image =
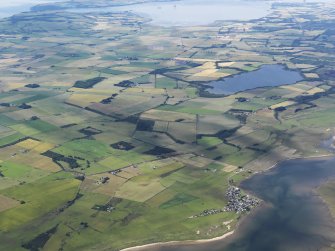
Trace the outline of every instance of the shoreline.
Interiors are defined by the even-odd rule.
[[[329,153],[331,154],[324,154],[316,156],[304,157],[294,157],[283,160],[278,161],[274,164],[268,168],[258,172],[253,173],[256,174],[258,174],[263,173],[270,170],[274,168],[278,165],[285,161],[295,160],[299,160],[314,159],[319,159],[330,158],[335,157],[335,154],[333,153]]]
[[[222,240],[227,238],[235,233],[235,230],[222,234],[224,235],[220,236],[209,239],[190,240],[180,241],[176,241],[160,242],[136,246],[123,249],[119,250],[122,251],[139,251],[145,248],[149,248],[162,246],[166,246],[175,244],[182,245],[195,245],[200,244],[217,241]]]
[[[245,218],[246,217],[242,217],[242,219],[238,221],[235,227],[235,229],[220,236],[209,239],[190,240],[180,241],[176,241],[160,242],[141,245],[131,247],[119,250],[120,251],[140,251],[144,249],[145,248],[149,248],[163,246],[167,246],[176,244],[181,245],[193,245],[207,243],[225,239],[233,235],[241,222],[241,220]],[[270,170],[274,168],[284,161],[296,160],[315,159],[334,158],[335,154],[333,153],[329,153],[331,154],[324,154],[316,156],[302,157],[296,157],[290,158],[283,160],[281,160],[277,162],[268,168],[259,172],[254,173],[253,175],[256,175]],[[264,206],[265,205],[260,205],[260,207],[252,211],[254,211],[258,210]]]

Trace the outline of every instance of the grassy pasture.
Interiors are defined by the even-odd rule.
[[[45,133],[58,129],[57,127],[50,124],[44,121],[37,119],[39,120],[35,120],[25,121],[24,123],[16,124],[9,127],[18,132],[27,136],[31,136],[40,133]]]
[[[142,175],[142,177],[151,178],[159,178],[159,177],[163,178],[168,176],[178,170],[182,169],[184,166],[182,163],[178,162],[164,163],[166,164],[159,163],[159,161],[154,161],[152,162],[146,163],[142,165],[139,167],[141,171],[144,175]]]
[[[3,176],[0,180],[3,180],[5,184],[8,183],[8,184],[13,183],[13,184],[24,183],[28,183],[33,182],[42,178],[48,175],[50,173],[49,172],[35,168],[32,167],[25,164],[14,162],[5,161],[0,164],[0,170]]]
[[[63,128],[52,131],[45,133],[34,134],[34,138],[39,140],[43,142],[47,142],[51,144],[58,145],[62,144],[69,141],[77,139],[83,137],[83,133],[82,135],[78,130],[75,130],[70,127],[71,128]]]
[[[130,116],[136,114],[146,111],[159,106],[165,102],[166,97],[162,95],[154,95],[154,96],[146,94],[139,93],[139,94],[132,93],[123,94],[118,96],[109,104],[94,104],[89,106],[90,109],[94,110],[107,115],[114,117],[121,118],[125,118]]]
[[[181,121],[182,119],[182,122],[194,122],[195,120],[195,116],[192,114],[177,112],[169,111],[165,111],[153,109],[154,110],[150,110],[141,114],[141,118],[146,119],[157,120],[169,122]]]
[[[180,194],[175,195],[172,199],[165,202],[160,205],[160,208],[163,209],[169,208],[172,207],[186,203],[190,202],[197,199],[197,197],[194,197],[194,196],[182,193]]]
[[[198,117],[197,129],[197,133],[200,134],[215,134],[219,132],[224,130],[228,130],[239,126],[240,125],[240,121],[233,116],[229,114],[224,114],[222,115],[202,115]]]
[[[9,117],[4,114],[0,114],[0,124],[4,126],[8,126],[13,125],[18,123],[19,122],[15,120],[10,117]]]
[[[110,156],[100,161],[99,164],[109,169],[110,170],[115,170],[131,165],[131,162],[129,162],[120,158],[112,156]]]
[[[161,182],[163,186],[169,187],[176,183],[178,183],[191,184],[195,182],[200,178],[198,177],[193,177],[190,173],[191,170],[187,169],[189,168],[183,168],[185,169],[177,170],[173,172],[167,176],[163,178]]]
[[[202,138],[197,140],[197,143],[207,148],[208,147],[212,147],[218,145],[222,143],[222,140],[218,139],[220,138],[215,137],[202,137]]]
[[[156,132],[148,132],[138,131],[134,134],[134,138],[138,140],[142,141],[151,145],[161,146],[166,147],[175,145],[175,141],[165,134]]]
[[[12,129],[26,136],[32,136],[32,135],[40,133],[40,131],[25,124],[17,124],[10,127],[12,128]]]
[[[19,206],[1,213],[0,214],[1,230],[6,231],[15,227],[25,224],[41,215],[46,213],[61,206],[70,200],[74,198],[77,192],[80,182],[77,180],[69,178],[58,179],[57,175],[46,177],[33,183],[24,184],[24,185],[7,189],[2,191],[3,195],[14,198],[21,201],[25,201],[25,203]]]
[[[20,133],[13,133],[13,134],[3,137],[0,138],[0,146],[4,146],[10,144],[19,140],[25,137],[26,136]]]
[[[183,123],[173,122],[169,122],[168,127],[168,133],[174,138],[184,142],[191,143],[196,141],[196,127],[195,123]]]
[[[116,196],[122,198],[135,201],[142,202],[143,202],[151,198],[165,189],[165,187],[161,185],[159,179],[149,179],[151,180],[143,179],[138,179],[134,179],[129,181],[122,185],[116,193]]]
[[[155,87],[156,88],[172,89],[177,87],[177,83],[176,80],[166,77],[158,75],[156,80]]]
[[[332,115],[335,110],[335,109],[331,108],[327,109],[319,109],[314,113],[302,112],[293,118],[288,120],[288,122],[298,122],[298,124],[304,127],[321,128],[328,128],[332,126],[334,122],[334,116],[332,116]]]
[[[165,105],[158,108],[159,110],[168,111],[178,112],[185,113],[194,114],[209,115],[213,115],[220,114],[222,113],[218,110],[207,109],[205,106],[205,104],[202,104],[198,102],[189,101],[187,102],[182,103],[184,104],[176,105]]]
[[[54,149],[53,151],[62,154],[66,156],[77,156],[85,159],[92,160],[97,160],[104,157],[108,156],[110,152],[110,148],[106,145],[98,141],[86,139],[77,139],[79,140],[70,141],[65,143],[61,146]]]

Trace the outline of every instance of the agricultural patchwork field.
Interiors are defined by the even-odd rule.
[[[56,10],[27,12],[0,20],[0,244],[2,250],[116,250],[137,245],[161,241],[212,238],[228,232],[235,227],[241,214],[222,210],[227,204],[226,191],[231,184],[237,185],[252,174],[266,169],[277,162],[288,158],[329,154],[328,150],[320,147],[320,142],[333,136],[335,103],[334,14],[326,4],[290,5],[283,4],[274,5],[272,13],[260,20],[233,22],[219,21],[209,26],[189,27],[161,27],[151,25],[148,19],[130,12],[110,13],[78,13]],[[218,95],[205,91],[209,83],[256,71],[268,64],[279,64],[301,75],[302,80],[292,84],[246,90],[230,95]],[[320,190],[329,204],[333,203],[329,195],[334,186],[331,182]],[[320,62],[319,57],[326,57],[327,65]],[[213,209],[216,214],[203,213]]]

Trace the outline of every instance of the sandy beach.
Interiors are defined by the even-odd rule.
[[[120,250],[121,251],[142,251],[147,249],[145,248],[150,248],[155,247],[172,245],[176,244],[181,245],[185,244],[186,245],[193,245],[207,243],[222,240],[230,236],[235,232],[233,231],[231,231],[221,236],[209,239],[196,240],[178,241],[163,242],[155,243],[144,245],[132,247]]]

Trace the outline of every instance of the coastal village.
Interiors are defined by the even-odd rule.
[[[259,199],[251,197],[250,195],[244,194],[242,193],[241,189],[235,186],[229,186],[228,190],[226,192],[226,197],[228,201],[227,205],[222,209],[207,209],[197,215],[189,217],[191,219],[199,217],[203,217],[217,214],[225,212],[234,212],[238,214],[241,213],[250,211],[252,208],[257,207],[260,203],[261,201]]]
[[[240,188],[234,186],[230,186],[227,191],[226,195],[228,199],[228,203],[226,207],[224,209],[225,212],[229,212],[233,211],[237,213],[240,213],[248,211],[260,204],[260,200],[252,197],[248,195],[243,194]]]

